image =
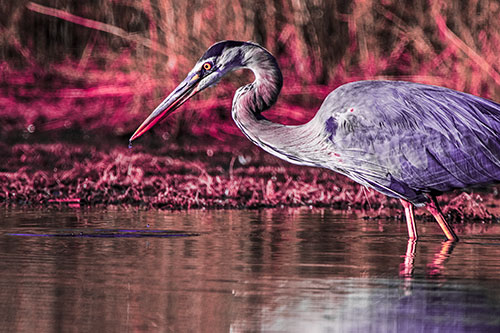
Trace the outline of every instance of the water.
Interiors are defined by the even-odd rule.
[[[445,243],[436,223],[418,223],[419,233],[424,237],[417,243],[407,243],[406,224],[393,221],[363,220],[328,210],[289,209],[253,211],[203,211],[175,212],[71,209],[26,211],[2,208],[2,228],[0,234],[0,331],[76,331],[118,332],[147,331],[196,332],[253,331],[294,332],[432,332],[500,332],[500,224],[469,224],[458,229],[460,243]]]

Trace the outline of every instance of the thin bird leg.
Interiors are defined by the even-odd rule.
[[[418,238],[414,216],[413,204],[405,200],[401,199],[400,199],[405,211],[406,220],[407,224],[409,239],[415,240]]]
[[[427,204],[426,209],[433,215],[446,236],[448,240],[454,241],[458,241],[458,238],[452,228],[444,218],[439,207],[435,197],[431,195],[431,202]]]

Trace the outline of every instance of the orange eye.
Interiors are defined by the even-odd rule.
[[[203,64],[203,68],[208,71],[209,70],[213,67],[212,66],[210,63],[207,62]]]

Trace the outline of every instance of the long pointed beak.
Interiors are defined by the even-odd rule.
[[[201,79],[198,73],[189,75],[181,84],[179,84],[176,88],[148,117],[137,129],[131,137],[129,141],[130,143],[142,135],[155,125],[158,122],[170,114],[198,92],[197,86]]]

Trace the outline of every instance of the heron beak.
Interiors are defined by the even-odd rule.
[[[197,86],[201,79],[200,74],[196,73],[190,75],[180,84],[176,88],[148,117],[137,129],[131,137],[129,141],[130,143],[142,135],[155,125],[158,122],[170,114],[198,92]]]

